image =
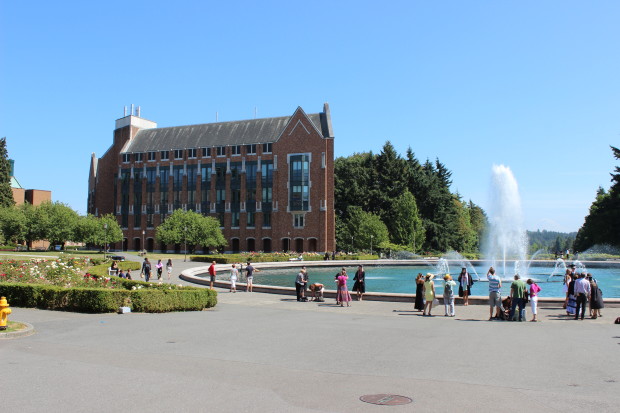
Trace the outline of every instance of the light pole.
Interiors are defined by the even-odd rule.
[[[108,224],[106,223],[104,223],[104,228],[105,232],[104,239],[104,261],[106,260],[107,244],[107,236]]]
[[[372,234],[371,236],[371,257],[373,254],[373,240],[374,236]]]
[[[145,250],[146,252],[145,245],[145,232],[147,231],[143,230],[142,233],[142,250],[144,256],[145,254]]]
[[[184,227],[184,252],[185,256],[184,258],[184,262],[186,262],[187,250],[187,227]]]

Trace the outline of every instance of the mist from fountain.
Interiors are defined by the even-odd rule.
[[[566,272],[567,267],[565,262],[562,258],[558,258],[556,261],[555,266],[553,271],[550,275],[547,280],[547,282],[551,282],[554,276],[564,276]]]

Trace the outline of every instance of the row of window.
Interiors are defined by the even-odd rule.
[[[305,214],[293,214],[293,226],[296,228],[303,228],[305,223]],[[255,212],[246,212],[246,228],[255,228]],[[240,212],[231,212],[231,226],[237,228],[240,224]],[[263,222],[262,224],[263,228],[271,228],[271,213],[267,212],[263,212]],[[147,227],[152,228],[154,222],[153,220],[154,214],[147,214],[146,219]],[[134,227],[140,227],[141,215],[137,213],[134,217]],[[221,228],[224,226],[224,214],[220,213],[218,216]],[[127,215],[123,215],[123,222],[127,223]]]
[[[178,160],[184,159],[185,153],[188,159],[196,159],[199,154],[202,158],[211,157],[213,153],[218,157],[226,156],[226,150],[227,146],[219,146],[214,148],[208,147],[201,148],[181,149],[157,151],[150,151],[143,153],[122,153],[122,163],[128,163],[132,161],[132,155],[134,162],[142,162],[146,161],[151,162],[156,161],[158,151],[160,155],[159,161],[168,161],[172,151],[173,159]],[[245,155],[257,155],[257,144],[249,144],[247,145],[235,145],[229,146],[231,156],[238,156],[242,154],[242,147],[245,147]],[[262,143],[262,153],[267,154],[272,153],[272,143]]]

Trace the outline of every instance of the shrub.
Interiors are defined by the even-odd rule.
[[[138,281],[124,280],[132,289],[80,288],[65,288],[49,285],[10,283],[0,283],[0,296],[5,296],[10,305],[18,307],[34,307],[44,309],[95,313],[116,312],[122,306],[129,306],[133,311],[144,312],[195,311],[215,306],[217,302],[217,292],[202,288],[152,284],[147,288],[140,288],[142,283]]]

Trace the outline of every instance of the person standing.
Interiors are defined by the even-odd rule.
[[[465,267],[463,267],[460,274],[458,278],[459,284],[459,293],[461,290],[463,295],[459,294],[463,299],[464,306],[468,306],[468,299],[470,292],[470,287],[472,283],[472,280]]]
[[[230,275],[230,281],[231,283],[230,288],[230,292],[236,293],[236,281],[238,280],[239,272],[238,274],[238,269],[236,268],[236,264],[232,264],[232,267]]]
[[[490,268],[487,274],[487,278],[489,283],[489,297],[490,315],[489,320],[493,320],[493,310],[496,309],[495,314],[495,319],[500,319],[501,315],[502,309],[501,286],[502,288],[501,279],[496,275],[494,267],[490,267]]]
[[[422,273],[418,273],[415,281],[416,285],[415,301],[414,308],[419,311],[424,311],[424,295],[423,291],[424,287],[424,277]]]
[[[531,279],[527,279],[527,283],[530,287],[529,297],[533,316],[531,322],[537,322],[537,311],[538,293],[542,289]]]
[[[586,303],[587,303],[590,297],[591,291],[591,287],[589,282],[585,278],[585,273],[581,273],[576,281],[575,280],[574,294],[576,298],[576,305],[575,320],[579,319],[579,313],[581,310],[581,320],[584,319]]]
[[[348,290],[347,284],[348,276],[344,267],[343,266],[340,273],[337,277],[337,302],[339,302],[341,307],[344,307],[343,303],[347,302],[346,303],[348,308],[350,306],[351,296]]]
[[[261,271],[252,266],[250,262],[248,260],[246,267],[246,277],[247,281],[246,288],[246,292],[253,292],[253,276],[254,272],[259,272]]]
[[[595,319],[602,316],[601,309],[604,308],[604,304],[603,300],[602,291],[598,286],[596,281],[593,278],[590,282],[591,290],[591,298],[590,302],[591,316],[594,320]]]
[[[362,265],[359,265],[357,270],[354,276],[354,282],[353,289],[356,293],[357,297],[357,301],[362,301],[363,295],[366,291],[365,286],[365,272]]]
[[[157,264],[156,265],[157,279],[161,281],[163,269],[163,264],[161,259],[159,259]]]
[[[510,294],[511,298],[511,309],[510,313],[509,320],[514,320],[514,313],[517,306],[519,310],[518,321],[524,321],[525,315],[525,307],[526,285],[520,278],[519,274],[514,275],[514,280],[511,286],[511,290]]]
[[[305,266],[302,266],[296,278],[295,283],[297,298],[297,302],[303,301],[304,297],[305,270]]]
[[[210,289],[214,290],[214,284],[216,277],[216,270],[215,265],[216,267],[216,261],[212,261],[212,263],[209,268],[208,270],[210,277]]]
[[[172,260],[170,259],[169,258],[166,265],[168,280],[172,279],[171,278],[171,276],[173,265]]]
[[[151,265],[149,260],[147,259],[149,258],[145,258],[143,262],[141,273],[144,277],[146,282],[149,282],[151,275]]]
[[[424,308],[423,316],[432,316],[431,312],[432,308],[433,301],[435,298],[435,288],[433,280],[435,274],[427,273],[424,284],[425,310]]]
[[[576,312],[576,307],[577,305],[575,296],[574,291],[576,279],[575,275],[570,274],[570,280],[568,284],[568,288],[567,295],[568,296],[566,310],[567,315],[570,316],[574,315]]]
[[[571,272],[570,268],[567,268],[565,273],[563,283],[563,290],[565,294],[566,297],[563,306],[564,309],[567,309],[569,297],[569,286],[572,280]]]
[[[448,317],[448,316],[453,317],[455,316],[455,312],[454,299],[455,301],[454,291],[456,287],[456,282],[452,278],[450,274],[446,274],[444,277],[444,286],[443,297],[445,309],[445,316]]]

